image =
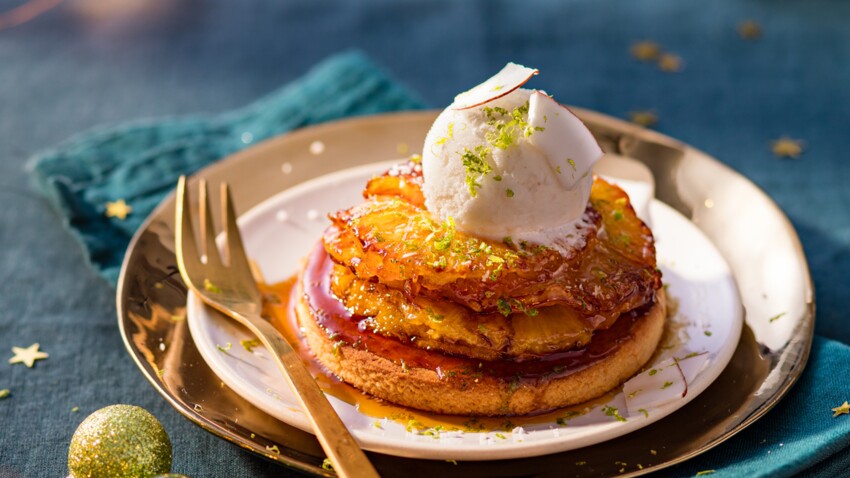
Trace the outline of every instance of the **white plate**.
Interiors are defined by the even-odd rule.
[[[354,406],[332,397],[330,401],[349,429],[365,449],[400,456],[430,459],[489,460],[535,456],[580,448],[620,436],[650,424],[676,411],[708,387],[728,363],[738,342],[743,322],[743,310],[733,277],[723,257],[692,223],[668,206],[653,199],[648,207],[656,240],[658,261],[669,295],[678,305],[677,314],[670,319],[680,325],[674,347],[662,351],[652,365],[662,365],[672,357],[683,358],[693,353],[704,353],[692,362],[699,367],[686,367],[688,394],[683,398],[677,384],[649,402],[640,403],[641,411],[629,415],[625,394],[620,391],[605,403],[596,402],[583,414],[561,425],[554,422],[525,426],[513,432],[448,432],[425,434],[407,431],[403,424],[383,419],[376,428],[376,418],[362,414]],[[272,197],[240,217],[239,222],[248,255],[259,263],[269,283],[281,281],[294,275],[301,260],[320,237],[327,224],[326,214],[361,202],[362,189],[369,178],[385,170],[390,163],[380,163],[344,170],[306,182]],[[266,413],[303,430],[310,431],[309,424],[266,350],[260,347],[249,353],[238,344],[254,337],[234,322],[206,309],[191,293],[188,302],[188,322],[193,339],[204,359],[225,384]],[[616,407],[626,420],[622,422],[602,411],[606,407]],[[657,378],[643,373],[643,389]],[[234,346],[224,354],[218,347],[228,343]]]

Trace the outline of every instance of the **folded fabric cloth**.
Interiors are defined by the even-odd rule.
[[[829,477],[848,476],[850,461],[850,414],[834,416],[833,408],[837,408],[850,398],[850,375],[847,370],[850,359],[850,347],[816,335],[807,367],[799,381],[788,395],[764,417],[729,440],[708,452],[672,469],[671,476],[694,476],[698,473],[713,470],[712,477],[787,477],[800,475]]]
[[[60,211],[72,232],[80,239],[93,266],[109,281],[115,282],[126,245],[139,224],[175,185],[178,175],[189,174],[210,163],[264,139],[303,126],[349,116],[423,107],[417,97],[393,81],[362,55],[351,53],[333,57],[316,67],[302,79],[242,109],[219,115],[148,121],[106,128],[81,135],[54,149],[36,156],[30,163],[37,186]],[[850,458],[850,415],[833,416],[832,410],[850,397],[850,374],[844,372],[850,362],[850,346],[818,337],[814,341],[810,362],[799,383],[785,399],[765,417],[717,448],[662,473],[673,476],[711,475],[721,477],[783,477],[804,473],[820,476],[836,476],[846,473]],[[134,208],[127,220],[111,219],[105,215],[106,203],[123,199]]]
[[[352,116],[421,108],[423,104],[417,97],[388,76],[363,55],[353,52],[335,56],[318,65],[301,79],[238,110],[217,115],[143,121],[97,129],[78,136],[52,150],[38,154],[29,163],[36,186],[60,212],[72,233],[79,239],[93,267],[111,283],[115,283],[128,242],[136,230],[153,209],[174,187],[179,176],[192,173],[213,162],[265,139],[305,126]],[[132,208],[132,213],[123,220],[106,215],[107,203],[123,200]]]

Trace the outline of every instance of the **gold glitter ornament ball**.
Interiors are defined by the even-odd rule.
[[[113,405],[101,409],[88,416],[78,427],[71,440],[68,458],[68,465],[73,478],[150,478],[157,475],[169,473],[172,461],[172,449],[170,440],[164,428],[157,419],[143,408],[130,405]]]

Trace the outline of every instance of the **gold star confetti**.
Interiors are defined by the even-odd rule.
[[[639,42],[633,43],[630,49],[631,55],[635,58],[641,61],[650,61],[658,58],[660,51],[660,47],[657,43],[650,41],[643,41]]]
[[[665,72],[672,73],[680,72],[683,67],[683,63],[681,58],[677,55],[669,53],[663,53],[658,59],[658,66],[661,70]]]
[[[657,115],[652,111],[646,110],[641,111],[633,111],[629,113],[630,120],[631,122],[644,127],[648,127],[656,124],[658,120]]]
[[[846,400],[843,404],[838,407],[834,408],[832,408],[833,413],[834,411],[833,417],[836,417],[843,414],[850,414],[850,404]]]
[[[749,40],[755,40],[761,37],[762,33],[761,27],[758,23],[748,20],[743,22],[738,25],[738,32],[740,36],[744,39]]]
[[[132,211],[132,207],[127,204],[123,199],[119,199],[118,201],[106,203],[106,210],[105,215],[110,218],[114,217],[124,221]]]
[[[39,343],[35,343],[26,348],[16,347],[12,347],[12,351],[15,355],[8,360],[9,364],[23,363],[29,368],[33,367],[36,360],[46,359],[49,355],[38,350],[40,346]]]
[[[803,150],[803,141],[799,140],[795,140],[785,136],[784,136],[772,142],[772,151],[776,156],[781,157],[798,158]]]

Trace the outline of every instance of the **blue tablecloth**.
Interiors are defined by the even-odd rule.
[[[560,2],[464,1],[274,2],[270,1],[112,2],[72,0],[22,25],[0,30],[0,249],[0,352],[39,341],[52,356],[32,369],[0,363],[0,389],[11,388],[13,396],[0,400],[0,477],[65,476],[67,444],[77,424],[90,412],[112,403],[133,403],[147,408],[163,421],[175,445],[175,470],[194,476],[278,476],[285,472],[203,432],[176,413],[142,380],[123,348],[115,323],[113,289],[89,268],[79,246],[48,202],[32,191],[24,165],[28,157],[90,127],[123,120],[232,110],[298,77],[327,55],[352,47],[360,48],[435,107],[449,103],[453,95],[511,60],[541,68],[547,79],[546,89],[563,101],[622,117],[635,110],[654,110],[660,118],[656,128],[715,155],[766,189],[791,217],[803,241],[817,287],[818,323],[812,365],[790,396],[764,421],[723,446],[666,474],[688,477],[703,469],[718,469],[717,476],[786,476],[805,469],[818,476],[835,476],[847,469],[850,417],[832,418],[829,408],[850,399],[850,332],[841,302],[849,287],[842,272],[850,267],[850,166],[841,154],[850,144],[850,4],[837,1],[788,2],[661,0],[628,3],[611,0]],[[683,59],[685,69],[673,75],[630,57],[629,46],[647,38]],[[784,135],[806,141],[800,159],[777,159],[770,151],[770,141]],[[759,22],[764,32],[757,41],[743,40],[736,29],[745,19]]]

